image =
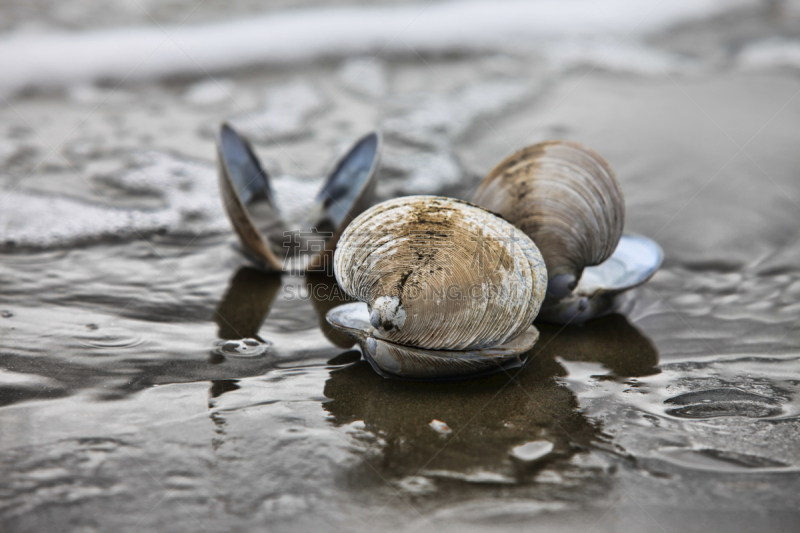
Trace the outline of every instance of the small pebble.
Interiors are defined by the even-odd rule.
[[[428,424],[433,430],[442,435],[447,435],[452,433],[452,429],[444,422],[434,419]]]
[[[552,452],[554,446],[552,442],[544,440],[537,440],[513,448],[510,453],[515,458],[525,462],[533,462],[539,460]]]

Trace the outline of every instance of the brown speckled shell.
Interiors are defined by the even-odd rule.
[[[572,275],[576,284],[585,267],[600,264],[612,255],[620,239],[624,223],[624,198],[612,169],[598,153],[575,142],[553,141],[529,146],[509,156],[499,164],[485,177],[473,199],[476,204],[501,215],[532,238],[542,253],[551,280],[560,275]]]
[[[453,199],[431,196],[411,196],[383,202],[362,213],[348,227],[340,239],[334,258],[334,268],[337,280],[346,293],[368,304],[371,313],[382,307],[375,302],[390,302],[391,313],[374,322],[376,336],[398,344],[434,350],[468,350],[494,347],[513,339],[528,328],[539,311],[547,285],[547,273],[541,254],[532,240],[511,224],[479,207]]]

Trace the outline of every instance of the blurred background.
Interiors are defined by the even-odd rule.
[[[430,531],[538,528],[549,531],[793,531],[798,523],[800,308],[800,2],[793,0],[472,0],[432,1],[5,0],[0,3],[0,494],[0,522],[8,531],[357,530],[369,528]],[[469,200],[482,177],[505,156],[528,144],[555,138],[576,140],[598,150],[617,172],[626,200],[626,231],[652,237],[665,248],[665,266],[638,294],[631,312],[565,331],[544,327],[536,358],[511,385],[500,378],[440,388],[383,381],[324,323],[325,301],[284,297],[333,280],[265,275],[240,257],[217,190],[214,139],[221,121],[228,121],[254,144],[288,219],[308,206],[336,157],[363,134],[378,128],[385,138],[376,195],[441,194]],[[553,444],[547,458],[521,459],[512,450],[543,439]],[[443,438],[429,428],[431,418],[447,422],[455,433]]]
[[[361,134],[380,127],[387,141],[378,188],[380,198],[412,193],[442,193],[468,198],[479,179],[507,154],[530,143],[553,138],[575,139],[597,149],[616,168],[628,197],[630,228],[674,242],[667,260],[746,262],[793,234],[798,200],[792,173],[796,79],[800,6],[788,0],[635,2],[608,0],[401,3],[151,2],[134,0],[115,2],[2,3],[2,137],[0,151],[5,200],[0,220],[3,242],[18,246],[71,243],[138,232],[209,233],[229,231],[210,179],[214,136],[221,120],[229,120],[255,144],[289,211],[297,199],[315,189],[336,155]],[[177,157],[186,158],[183,180],[160,179]],[[764,216],[781,229],[765,231]],[[118,214],[107,212],[106,203],[125,209]],[[686,239],[689,220],[696,231]]]

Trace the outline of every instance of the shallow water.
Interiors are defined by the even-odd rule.
[[[800,17],[793,3],[751,4],[631,40],[615,34],[595,45],[568,40],[559,50],[526,46],[513,51],[407,54],[255,67],[204,77],[78,86],[10,94],[0,111],[0,523],[7,531],[295,531],[300,530],[795,531],[800,517],[800,197],[798,63],[753,54],[777,36],[797,47]],[[276,182],[286,212],[300,212],[337,155],[362,133],[380,126],[386,143],[377,192],[382,198],[421,191],[469,198],[482,175],[515,148],[554,136],[578,140],[600,151],[617,171],[627,202],[626,230],[656,238],[667,254],[663,269],[636,293],[626,315],[613,315],[579,327],[540,326],[541,337],[523,369],[460,383],[407,383],[382,379],[323,318],[337,292],[329,277],[264,275],[238,253],[216,191],[213,136],[219,121],[238,118]],[[214,19],[217,5],[198,8],[197,21]],[[65,10],[42,20],[70,28]],[[121,24],[122,7],[97,24]],[[643,68],[639,49],[650,66],[671,57],[665,69]]]

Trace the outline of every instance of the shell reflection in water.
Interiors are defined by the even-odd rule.
[[[322,257],[333,250],[343,230],[352,219],[373,203],[374,180],[380,157],[381,145],[380,135],[376,132],[364,136],[337,162],[318,194],[301,227],[290,227],[278,208],[268,177],[249,143],[228,124],[222,124],[217,140],[218,174],[223,204],[246,254],[264,269],[277,271],[286,270],[303,271],[324,264]],[[287,244],[286,235],[287,230],[297,230],[298,238]],[[303,239],[314,242],[298,242]]]
[[[549,281],[547,295],[539,320],[558,323],[580,322],[609,313],[620,308],[622,301],[616,296],[647,281],[661,265],[663,253],[655,242],[644,237],[622,235],[625,212],[623,195],[612,169],[599,154],[577,143],[565,141],[551,141],[530,146],[511,155],[495,167],[484,179],[474,197],[475,203],[501,215],[532,238],[541,251],[547,266]]]
[[[541,346],[547,346],[547,352],[560,357],[565,361],[601,363],[616,378],[642,377],[661,373],[657,367],[659,363],[659,354],[654,343],[623,315],[613,313],[576,327],[563,328],[557,325],[542,324],[538,326],[541,334]]]
[[[353,346],[354,342],[353,337],[334,327],[325,319],[327,314],[332,308],[355,301],[344,293],[338,285],[334,276],[321,272],[307,272],[304,277],[308,284],[312,304],[317,315],[320,329],[327,339],[337,347],[346,348]]]
[[[569,490],[570,498],[594,500],[603,483],[613,483],[601,468],[595,477],[589,477],[585,464],[569,460],[574,455],[597,445],[608,450],[607,439],[595,422],[585,417],[574,394],[556,379],[568,373],[556,359],[600,363],[616,378],[643,376],[656,373],[659,360],[654,344],[623,316],[612,314],[565,333],[558,326],[542,325],[540,342],[531,350],[530,361],[522,368],[476,380],[444,383],[407,382],[381,379],[363,361],[332,371],[324,389],[324,395],[332,400],[321,405],[332,415],[331,423],[340,426],[363,420],[363,430],[379,438],[359,440],[375,448],[367,452],[376,460],[356,468],[352,475],[359,490],[369,490],[371,482],[383,484],[387,480],[412,493],[418,490],[447,497],[446,489],[454,482],[481,483],[516,483],[531,491],[530,496],[545,499],[549,491]],[[543,468],[574,481],[571,474],[580,472],[581,484],[530,483]],[[433,420],[441,421],[453,431],[448,434],[438,432],[430,425]],[[517,453],[527,448],[550,449],[546,455]],[[373,468],[378,468],[381,477],[376,477]]]
[[[538,338],[538,331],[531,325],[542,303],[547,284],[547,274],[541,255],[533,242],[514,226],[479,207],[453,199],[429,196],[411,196],[388,201],[373,207],[354,220],[343,234],[334,257],[335,275],[343,290],[361,302],[335,308],[326,315],[332,325],[354,336],[359,342],[366,357],[379,372],[389,376],[414,379],[456,378],[521,365],[520,356],[529,350]]]
[[[215,310],[214,320],[218,327],[219,342],[212,354],[213,362],[220,362],[222,357],[251,357],[265,353],[272,344],[269,340],[263,339],[259,333],[282,286],[282,276],[275,272],[267,272],[251,267],[245,266],[240,268],[231,279],[226,292]],[[351,336],[331,326],[325,319],[326,313],[332,308],[352,301],[337,284],[334,276],[321,272],[306,272],[302,279],[308,288],[310,300],[318,319],[321,331],[332,344],[341,348],[352,347],[355,341]]]
[[[220,339],[229,340],[248,338],[259,338],[259,331],[281,287],[281,276],[274,273],[266,273],[250,267],[240,267],[231,280],[225,294],[215,310],[214,319],[218,327],[218,335]]]
[[[266,273],[251,267],[241,267],[232,278],[225,294],[215,310],[214,319],[218,327],[218,335],[220,339],[212,353],[212,362],[218,362],[229,357],[253,357],[265,355],[273,343],[260,337],[259,331],[268,314],[281,286],[281,276],[276,273]]]

